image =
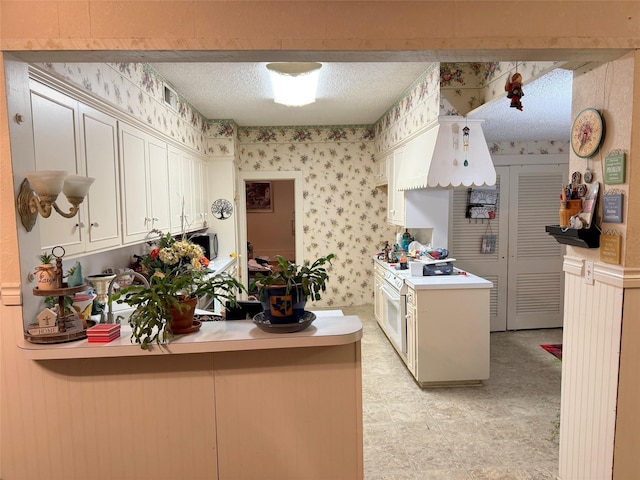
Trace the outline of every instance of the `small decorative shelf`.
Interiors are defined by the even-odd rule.
[[[599,248],[600,244],[600,230],[594,226],[588,229],[563,228],[558,225],[550,225],[545,227],[545,231],[554,237],[558,243],[585,248]]]

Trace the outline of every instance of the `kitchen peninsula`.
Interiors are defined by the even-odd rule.
[[[122,337],[108,344],[90,344],[85,340],[51,346],[18,342],[20,350],[40,367],[68,380],[54,398],[37,402],[59,410],[57,423],[44,423],[41,434],[74,451],[68,462],[54,462],[49,478],[135,479],[204,478],[219,479],[298,478],[313,479],[342,478],[363,478],[362,399],[360,344],[362,325],[358,316],[319,315],[305,331],[286,334],[272,334],[261,331],[250,320],[204,322],[199,332],[177,337],[168,345],[144,351],[129,342],[130,327],[122,325]],[[46,413],[34,408],[35,420]]]
[[[385,262],[374,258],[375,296],[375,316],[380,326],[417,382],[422,387],[462,385],[478,385],[489,377],[490,353],[490,292],[492,282],[472,274],[455,269],[453,275],[411,276],[409,269],[399,271]]]

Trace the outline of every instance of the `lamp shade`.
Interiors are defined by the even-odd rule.
[[[92,183],[94,182],[95,178],[73,175],[69,175],[64,181],[63,192],[66,197],[79,197],[84,198],[87,194]]]
[[[28,180],[31,187],[36,193],[39,196],[47,195],[56,196],[61,192],[65,179],[68,175],[68,171],[37,171],[26,174]]]
[[[303,106],[315,102],[315,97],[318,83],[319,71],[322,66],[322,63],[306,62],[282,62],[267,64],[272,83],[275,102],[288,106]]]

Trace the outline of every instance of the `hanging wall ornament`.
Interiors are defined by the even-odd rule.
[[[469,165],[469,163],[467,159],[467,153],[469,149],[469,134],[470,130],[468,126],[463,127],[463,149],[465,153],[465,159],[463,164],[465,167]]]
[[[218,219],[224,220],[230,218],[233,212],[233,207],[232,203],[228,200],[224,199],[218,199],[213,202],[211,207],[211,211],[214,216]]]
[[[511,99],[510,107],[515,108],[522,111],[523,109],[521,102],[521,97],[525,95],[522,90],[522,78],[521,74],[517,72],[517,63],[516,66],[516,72],[509,78],[508,76],[505,86],[505,90],[507,93],[507,98]]]

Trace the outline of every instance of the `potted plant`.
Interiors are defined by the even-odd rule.
[[[306,303],[309,298],[313,301],[321,299],[321,293],[326,291],[326,283],[329,278],[326,265],[330,264],[335,255],[331,254],[318,258],[312,263],[306,261],[301,265],[289,262],[281,256],[276,256],[277,264],[269,273],[257,273],[250,286],[251,291],[257,290],[259,299],[262,305],[266,318],[272,323],[298,323],[303,316]]]
[[[36,268],[36,277],[39,290],[52,290],[58,287],[56,270],[55,266],[51,263],[53,258],[51,254],[45,252],[38,256],[41,263]]]
[[[136,308],[128,319],[132,329],[131,338],[144,349],[149,349],[152,343],[166,343],[169,335],[193,332],[193,315],[198,297],[206,294],[221,301],[229,300],[233,306],[236,301],[235,295],[245,287],[229,274],[212,275],[208,269],[209,261],[205,256],[201,247],[190,242],[186,239],[178,240],[167,234],[160,238],[159,244],[147,255],[143,256],[141,262],[144,275],[148,278],[149,286],[133,284],[112,295],[109,301],[121,300]]]

